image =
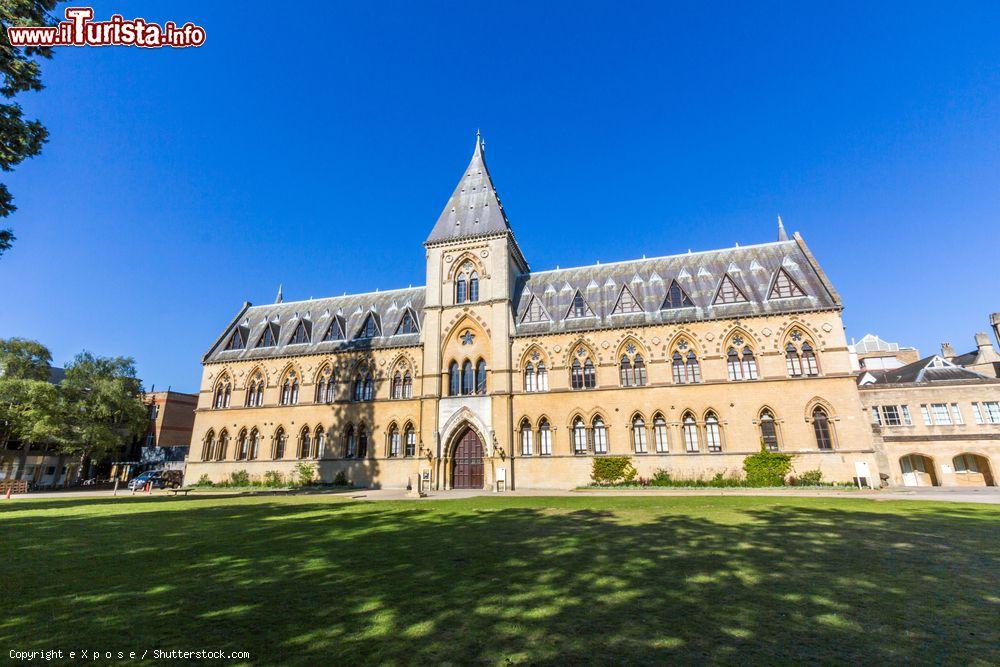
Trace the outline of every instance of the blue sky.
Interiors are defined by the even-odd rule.
[[[0,335],[38,338],[64,363],[80,350],[134,356],[147,386],[197,389],[201,356],[244,301],[269,302],[283,282],[286,300],[401,287],[424,282],[423,242],[471,155],[476,128],[485,134],[489,166],[520,243],[534,270],[774,240],[776,215],[802,234],[843,296],[849,337],[872,331],[930,353],[945,339],[963,351],[1000,306],[997,267],[1000,209],[1000,7],[998,3],[731,3],[321,3],[289,17],[269,3],[139,2],[95,4],[97,19],[117,12],[154,21],[195,21],[207,30],[207,43],[199,49],[61,48],[44,67],[45,91],[19,98],[52,132],[44,153],[4,177],[15,197],[16,247],[0,259]]]

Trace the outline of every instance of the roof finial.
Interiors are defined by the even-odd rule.
[[[279,284],[279,286],[276,297],[275,304],[279,304],[283,302],[282,288],[282,284]]]
[[[783,225],[782,219],[780,215],[778,215],[778,241],[788,241],[788,237],[785,229]]]

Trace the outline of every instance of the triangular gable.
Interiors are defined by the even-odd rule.
[[[800,297],[806,296],[804,292],[799,286],[791,277],[784,268],[779,268],[775,276],[769,295],[769,299]]]
[[[630,313],[643,312],[644,309],[626,284],[623,286],[616,303],[611,314],[625,314]]]
[[[246,345],[246,340],[242,328],[238,326],[234,330],[226,344],[224,350],[235,350],[244,349]]]
[[[521,318],[521,322],[527,323],[547,321],[552,321],[540,300],[532,294]]]
[[[665,298],[660,310],[681,308],[694,306],[692,301],[676,280],[672,280],[671,284],[667,291]]]
[[[417,333],[418,331],[416,320],[411,310],[407,309],[404,313],[396,330],[396,335]]]
[[[594,316],[594,311],[592,310],[580,291],[578,289],[575,294],[568,310],[565,316],[568,319]]]
[[[289,339],[289,344],[300,344],[309,343],[311,340],[311,326],[307,326],[307,320],[301,320],[296,327],[290,340]]]
[[[713,305],[740,303],[749,301],[746,294],[738,287],[728,273],[723,276],[713,301]]]
[[[323,339],[324,342],[340,340],[343,340],[345,337],[343,325],[339,316],[334,315],[329,326],[328,327]]]
[[[280,329],[279,325],[270,322],[265,324],[264,329],[257,341],[256,346],[258,348],[275,346],[277,342]]]
[[[358,331],[358,333],[354,338],[371,338],[381,336],[381,327],[375,312],[369,312]]]

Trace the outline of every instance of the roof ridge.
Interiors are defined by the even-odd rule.
[[[336,296],[332,296],[313,298],[294,301],[284,301],[280,303],[262,304],[255,306],[250,306],[250,309],[264,309],[306,303],[313,303],[337,299],[347,299],[373,295],[379,295],[396,292],[401,292],[425,289],[425,286],[420,285],[403,288],[396,288],[385,290],[377,290],[353,294],[345,294]]]

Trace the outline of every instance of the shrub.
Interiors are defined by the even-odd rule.
[[[249,473],[244,469],[233,471],[230,475],[229,485],[233,486],[250,486],[250,478]]]
[[[822,472],[818,469],[805,471],[790,479],[790,484],[798,486],[819,486],[822,481]]]
[[[285,486],[285,480],[284,476],[280,471],[270,470],[264,473],[263,482],[263,486],[270,488],[277,488]]]
[[[637,475],[637,471],[631,462],[630,457],[618,456],[594,457],[591,478],[597,485],[604,485],[628,483],[634,481]]]
[[[756,487],[783,486],[785,477],[791,471],[792,461],[792,455],[768,451],[762,443],[760,452],[748,456],[744,459],[743,468],[746,474],[746,481],[748,486]]]
[[[335,477],[333,484],[336,486],[349,486],[348,480],[344,471],[339,471]]]
[[[200,487],[209,487],[213,486],[213,482],[212,482],[207,474],[203,474],[199,479],[193,486]]]
[[[295,483],[301,486],[307,486],[313,484],[316,479],[316,466],[314,463],[306,462],[301,462],[297,464],[295,472]]]

